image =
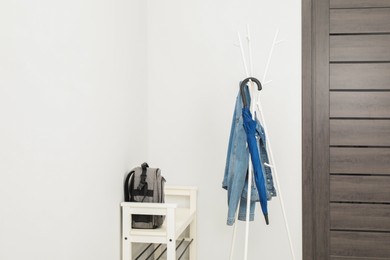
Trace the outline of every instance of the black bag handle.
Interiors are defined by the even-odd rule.
[[[130,198],[129,185],[130,178],[133,173],[134,175],[134,171],[131,171],[127,176],[124,183],[124,192],[125,202],[130,202]]]
[[[129,172],[125,180],[124,185],[124,194],[125,202],[130,202],[130,190],[129,188],[130,184],[130,180],[131,176],[135,173],[134,169],[133,171]],[[146,183],[146,176],[147,168],[149,167],[147,163],[146,162],[141,165],[142,170],[141,181],[140,185],[138,188],[139,190],[142,183],[142,185],[141,190]]]

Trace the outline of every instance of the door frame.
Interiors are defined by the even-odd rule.
[[[302,0],[302,226],[303,260],[329,260],[330,233],[329,198],[329,86],[329,0]]]

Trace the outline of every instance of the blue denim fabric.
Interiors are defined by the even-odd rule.
[[[248,184],[247,175],[249,159],[249,153],[246,141],[246,134],[243,126],[242,109],[242,100],[240,94],[238,92],[231,128],[224,177],[222,187],[227,190],[228,196],[228,211],[227,224],[232,225],[235,220],[235,214],[240,202],[238,218],[240,220],[246,220],[246,201]],[[268,156],[266,148],[266,138],[263,127],[261,125],[259,121],[256,131],[256,135],[258,142],[258,146],[260,153],[260,159],[262,166],[263,175],[266,182],[267,199],[269,200],[276,195],[276,191],[274,187],[271,168],[264,166],[264,162],[268,163]],[[258,190],[252,181],[251,193],[250,212],[250,221],[254,219],[255,202],[259,201]],[[249,92],[246,91],[247,100],[250,100]]]

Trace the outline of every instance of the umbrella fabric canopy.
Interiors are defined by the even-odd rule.
[[[267,198],[266,189],[260,160],[260,156],[256,138],[256,132],[257,122],[252,119],[252,115],[248,107],[244,106],[242,110],[243,121],[243,125],[247,136],[247,141],[253,167],[255,179],[255,182],[259,195],[261,207],[267,226],[269,223],[268,217]]]

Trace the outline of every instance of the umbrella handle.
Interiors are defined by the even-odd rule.
[[[247,107],[247,102],[245,93],[244,88],[249,81],[251,81],[255,82],[257,86],[259,91],[262,90],[262,86],[261,82],[257,79],[253,77],[248,77],[241,82],[240,87],[240,91],[242,99],[243,105],[245,107]]]

